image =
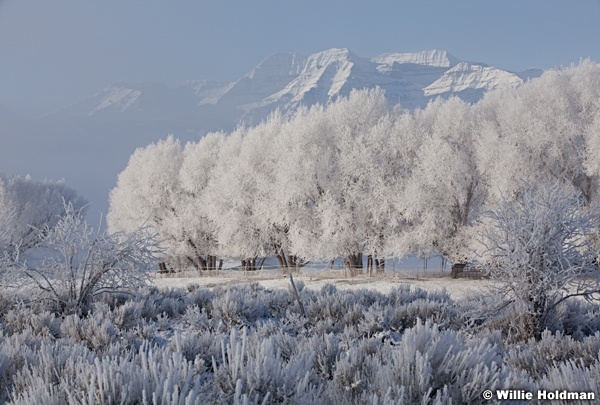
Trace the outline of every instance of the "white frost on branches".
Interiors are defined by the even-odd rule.
[[[25,262],[22,272],[32,283],[46,293],[46,297],[55,302],[59,310],[76,310],[85,312],[95,297],[104,293],[127,293],[146,285],[148,279],[147,272],[153,267],[156,248],[151,236],[141,232],[109,234],[89,226],[82,218],[81,213],[75,210],[72,204],[66,204],[65,214],[53,228],[39,231],[43,233],[40,247],[44,257]]]
[[[489,268],[492,281],[491,292],[496,298],[496,303],[492,310],[491,319],[504,316],[510,318],[515,333],[525,337],[534,336],[539,339],[545,329],[551,327],[556,318],[561,303],[570,298],[579,297],[591,301],[600,301],[600,270],[598,266],[598,249],[594,245],[600,224],[597,212],[582,204],[583,197],[578,193],[567,192],[556,182],[552,185],[531,186],[527,184],[515,201],[503,201],[496,211],[487,214],[485,227],[480,241],[485,249],[482,253],[482,259]]]

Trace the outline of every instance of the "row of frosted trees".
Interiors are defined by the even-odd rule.
[[[343,258],[347,266],[356,272],[362,268],[365,255],[369,272],[382,269],[385,257],[440,254],[456,265],[470,259],[475,225],[485,210],[492,209],[501,201],[516,198],[525,183],[557,183],[581,193],[587,205],[598,199],[598,176],[600,172],[600,66],[587,60],[576,67],[548,72],[518,88],[490,92],[474,106],[455,98],[433,101],[424,109],[409,111],[389,106],[381,90],[356,91],[325,106],[304,107],[288,118],[275,113],[257,127],[241,127],[230,133],[211,133],[185,146],[172,137],[136,150],[111,193],[108,221],[110,231],[131,231],[142,226],[159,236],[165,250],[164,269],[193,266],[202,271],[219,268],[218,257],[239,258],[247,269],[255,269],[264,257],[277,257],[281,268],[298,267],[307,261]]]

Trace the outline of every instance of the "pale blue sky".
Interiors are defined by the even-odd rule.
[[[360,56],[370,57],[385,52],[406,52],[430,49],[445,49],[460,59],[479,61],[517,72],[532,67],[545,68],[576,63],[584,56],[600,62],[600,3],[596,1],[328,1],[247,0],[243,1],[135,0],[0,0],[0,103],[16,106],[31,103],[64,106],[90,96],[108,84],[118,81],[159,81],[175,86],[186,80],[207,78],[235,80],[272,53],[292,51],[308,54],[334,47],[347,47]]]

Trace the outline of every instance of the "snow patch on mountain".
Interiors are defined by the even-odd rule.
[[[295,53],[275,53],[261,62],[244,77],[251,79],[271,79],[275,77],[286,77],[299,75],[304,66],[305,58]]]
[[[371,74],[375,72],[375,65],[367,59],[359,57],[344,48],[334,48],[308,56],[302,70],[296,78],[291,81],[282,89],[257,103],[245,106],[247,111],[254,109],[272,105],[288,110],[300,104],[326,103],[336,96],[349,93],[348,87],[349,83],[355,84],[354,88],[371,87],[377,79]],[[370,83],[368,77],[373,79]]]
[[[377,70],[382,73],[386,73],[393,70],[395,64],[401,65],[404,64],[412,64],[424,66],[443,68],[450,68],[460,63],[460,60],[451,55],[447,51],[435,50],[412,53],[390,53],[382,54],[372,58],[372,61],[378,65]]]
[[[235,85],[235,82],[225,82],[206,80],[195,80],[186,82],[185,86],[191,87],[199,100],[197,105],[216,105],[222,97]]]
[[[129,108],[132,105],[137,102],[141,94],[141,91],[129,88],[116,86],[111,86],[103,91],[100,95],[101,98],[98,104],[88,115],[92,115],[96,112],[110,108],[116,111],[123,112]]]
[[[516,87],[522,84],[523,80],[516,74],[493,67],[488,66],[481,64],[474,64],[466,62],[462,62],[447,71],[437,80],[428,86],[424,88],[424,95],[430,97],[450,93],[457,93],[469,90],[484,90],[486,91],[498,88]]]

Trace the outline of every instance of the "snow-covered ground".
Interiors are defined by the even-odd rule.
[[[457,279],[451,278],[448,271],[444,272],[437,271],[405,271],[369,277],[365,274],[354,277],[348,277],[343,270],[312,270],[298,273],[293,276],[296,283],[303,281],[305,288],[317,290],[330,283],[340,289],[358,289],[365,288],[387,293],[393,288],[403,283],[409,283],[414,287],[422,288],[429,291],[446,289],[453,299],[463,299],[484,289],[487,280],[461,278]],[[224,270],[212,275],[199,275],[193,272],[173,275],[155,275],[154,282],[160,287],[173,287],[184,288],[189,285],[194,284],[209,288],[220,287],[238,284],[245,284],[257,282],[266,288],[273,289],[286,289],[290,286],[289,276],[285,276],[279,270],[264,270],[250,273],[234,270]]]

